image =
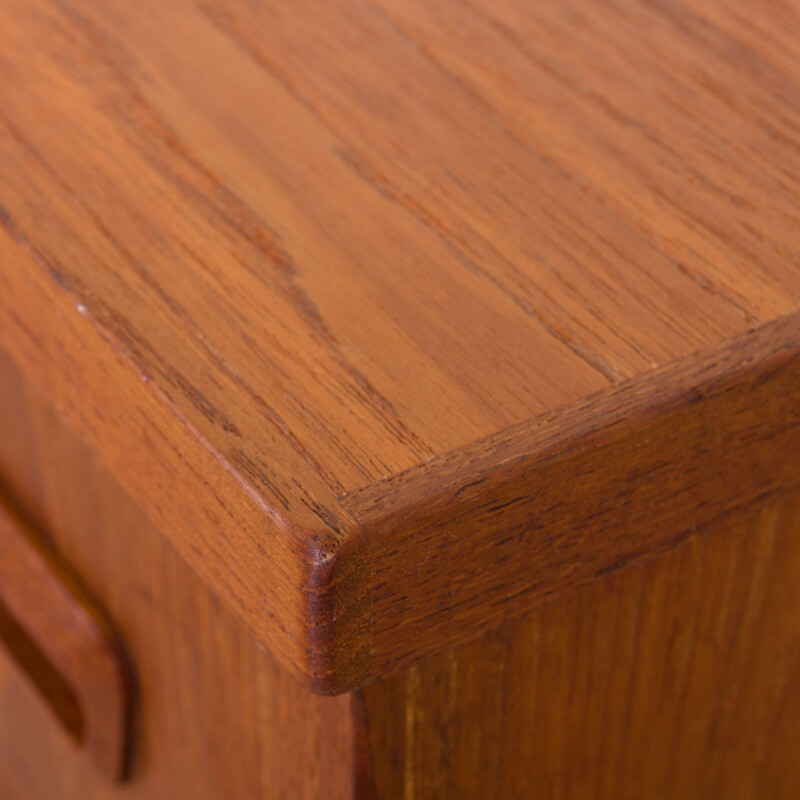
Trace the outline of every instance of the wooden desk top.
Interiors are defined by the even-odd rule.
[[[0,343],[33,375],[185,556],[288,667],[321,691],[342,691],[476,635],[552,595],[662,549],[727,509],[800,480],[800,467],[776,457],[798,440],[800,224],[800,6],[792,0],[567,0],[527,3],[516,0],[252,0],[0,0]]]

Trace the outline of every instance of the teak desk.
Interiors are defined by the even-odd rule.
[[[787,0],[0,0],[0,799],[5,800],[176,800],[530,798],[637,800],[800,798],[800,3]]]

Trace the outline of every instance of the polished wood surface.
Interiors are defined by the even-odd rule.
[[[726,516],[659,558],[582,589],[565,602],[552,603],[474,643],[431,659],[359,693],[369,746],[373,796],[382,800],[549,798],[569,800],[792,800],[800,795],[800,625],[800,496],[794,493]]]
[[[12,494],[36,516],[50,552],[73,565],[124,635],[138,677],[129,782],[116,787],[83,758],[0,648],[0,796],[5,800],[184,800],[330,800],[558,797],[568,799],[792,800],[800,790],[797,715],[800,711],[800,588],[800,494],[759,499],[704,525],[671,550],[543,605],[519,620],[349,696],[321,698],[294,681],[215,597],[38,390],[0,350],[0,469]]]
[[[200,575],[284,665],[321,692],[357,687],[533,608],[547,586],[572,584],[654,552],[730,505],[740,484],[675,469],[668,481],[652,480],[661,444],[677,421],[689,450],[710,419],[737,447],[724,455],[760,475],[771,437],[782,435],[784,406],[776,399],[760,417],[752,388],[770,380],[772,365],[792,387],[800,289],[798,196],[800,99],[800,10],[792,0],[493,2],[335,0],[323,4],[194,0],[0,0],[0,341]],[[595,425],[640,454],[617,464],[627,492],[648,491],[656,508],[706,488],[719,507],[676,501],[685,513],[669,532],[639,534],[633,523],[609,536],[583,518],[561,562],[559,531],[514,537],[487,557],[486,578],[475,583],[473,558],[536,505],[541,440],[558,452],[596,446]],[[698,372],[677,398],[669,380],[715,353],[723,367],[710,384],[729,387],[742,415],[729,420]],[[453,534],[475,508],[496,509],[463,545]],[[598,413],[585,440],[564,419],[597,401]],[[788,489],[794,478],[776,467],[763,476],[770,489]],[[542,552],[551,568],[536,575],[519,568]],[[628,432],[615,427],[614,400],[630,413]],[[594,477],[565,472],[578,494]],[[764,355],[744,369],[735,359],[743,350]],[[508,583],[515,599],[495,603]],[[750,418],[752,438],[735,426]]]
[[[123,784],[115,784],[86,757],[70,735],[53,722],[51,709],[0,646],[0,799],[5,800],[336,800],[355,797],[359,766],[350,697],[318,697],[293,679],[215,597],[52,406],[0,350],[0,470],[7,487],[38,522],[47,547],[59,561],[68,561],[93,592],[93,600],[114,622],[124,637],[136,679],[129,774]],[[6,630],[0,613],[0,634]]]
[[[666,550],[725,512],[800,484],[800,460],[785,455],[800,452],[800,316],[790,316],[713,349],[678,362],[530,424],[526,424],[429,462],[425,467],[371,487],[347,499],[348,508],[365,526],[372,550],[373,567],[371,677],[388,674],[424,656],[468,640],[548,598],[564,597],[586,582]]]
[[[133,679],[130,665],[121,639],[67,568],[45,548],[30,524],[8,500],[0,497],[0,639],[22,674],[38,687],[59,721],[78,743],[86,747],[99,768],[113,781],[124,777],[130,745]]]

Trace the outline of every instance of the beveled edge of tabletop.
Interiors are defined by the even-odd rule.
[[[187,422],[94,320],[76,312],[74,300],[0,228],[3,300],[0,304],[0,343],[36,388],[48,397],[204,580],[286,668],[317,692],[338,693],[372,682],[418,660],[467,641],[545,601],[610,572],[662,552],[729,510],[800,484],[800,461],[778,456],[800,448],[800,313],[786,316],[705,351],[479,441],[341,498],[322,496],[290,515],[270,504]]]
[[[546,415],[515,426],[340,499],[370,551],[370,651],[365,680],[375,680],[424,657],[465,642],[543,602],[614,571],[664,552],[727,512],[800,485],[800,460],[785,455],[800,452],[800,314],[795,313]]]
[[[334,548],[310,546],[308,588],[315,601],[308,607],[315,690],[334,694],[376,681],[419,660],[468,641],[552,598],[557,598],[607,574],[661,554],[731,511],[800,485],[800,461],[782,455],[800,451],[800,314],[792,314],[638,378],[493,435],[338,499],[337,517],[344,536]],[[317,534],[308,531],[298,538],[309,544]]]

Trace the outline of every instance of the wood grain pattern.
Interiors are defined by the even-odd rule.
[[[0,603],[3,621],[1,638],[9,654],[13,655],[21,673],[40,689],[60,721],[80,745],[85,746],[99,769],[112,781],[124,777],[130,744],[130,716],[132,709],[132,671],[121,641],[97,606],[66,568],[38,542],[30,524],[0,495]]]
[[[670,365],[630,383],[458,451],[346,498],[347,509],[361,521],[372,550],[371,651],[369,675],[378,678],[431,653],[463,642],[528,609],[541,599],[567,593],[585,582],[669,548],[707,522],[733,509],[800,483],[800,460],[786,455],[800,451],[800,317],[787,317],[717,348]]]
[[[0,796],[5,800],[320,800],[356,797],[355,733],[349,697],[319,697],[295,681],[216,598],[50,404],[0,350],[0,472],[50,535],[48,546],[71,563],[121,629],[137,667],[137,696],[129,777],[123,785],[113,785],[76,751],[73,740],[54,724],[38,693],[30,691],[0,647]]]
[[[189,569],[170,544],[8,358],[0,352],[0,471],[52,534],[51,546],[69,558],[122,627],[139,669],[140,697],[130,784],[114,788],[75,754],[69,738],[55,728],[0,653],[0,796],[12,800],[112,800],[117,798],[217,800],[324,798],[530,797],[536,793],[572,800],[663,798],[794,798],[800,789],[797,752],[800,587],[800,495],[761,501],[708,524],[666,553],[558,599],[466,646],[437,657],[360,692],[353,707],[351,697],[319,698],[292,680]]]
[[[363,719],[367,725],[373,796],[382,800],[441,798],[558,798],[562,800],[765,800],[790,800],[800,793],[798,714],[800,710],[800,498],[796,493],[732,514],[658,558],[582,589],[565,601],[549,604],[469,645],[437,657],[360,692]]]
[[[320,691],[343,691],[525,611],[542,594],[645,554],[733,504],[741,483],[690,470],[658,474],[656,443],[679,436],[675,451],[705,447],[707,467],[721,457],[704,423],[737,450],[725,453],[772,491],[794,483],[793,471],[775,459],[787,409],[778,398],[760,416],[755,398],[768,396],[772,364],[793,389],[792,337],[800,298],[798,187],[800,143],[800,11],[791,0],[736,5],[728,0],[608,0],[602,3],[349,0],[235,3],[230,0],[0,0],[0,340],[199,573],[286,666]],[[483,580],[473,581],[474,560],[450,536],[462,514],[498,507],[477,539],[547,512],[536,499],[499,510],[509,498],[530,495],[530,485],[584,481],[591,456],[539,476],[540,442],[563,454],[589,428],[585,449],[616,438],[619,475],[631,493],[647,487],[654,507],[678,506],[680,526],[638,534],[623,510],[588,516],[566,549],[576,560],[548,556],[549,572],[521,576],[532,555],[563,544],[557,525],[501,544]],[[463,488],[449,528],[439,527],[453,480]],[[746,370],[734,360],[746,341],[766,360]],[[733,406],[708,389],[690,386],[690,379],[730,388]],[[629,432],[616,427],[621,408],[631,417]],[[605,538],[598,522],[625,525]],[[600,503],[601,477],[586,484]],[[515,598],[495,603],[507,583]]]

